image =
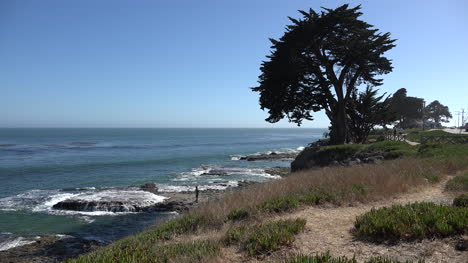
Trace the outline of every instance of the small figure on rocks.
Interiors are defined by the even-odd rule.
[[[399,138],[402,142],[404,139],[403,140],[403,135],[404,131],[403,128],[400,127],[399,132]]]
[[[397,131],[396,127],[393,127],[393,139],[396,140],[397,140]]]
[[[198,203],[199,192],[198,185],[195,187],[195,198],[196,198],[195,202]]]

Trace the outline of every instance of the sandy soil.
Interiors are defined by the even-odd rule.
[[[291,253],[296,253],[312,255],[329,251],[332,256],[340,256],[355,257],[360,261],[365,260],[373,256],[389,256],[400,260],[414,260],[424,258],[427,263],[436,262],[468,263],[468,252],[457,251],[454,247],[460,237],[412,242],[403,242],[396,244],[379,244],[358,240],[352,235],[353,224],[356,217],[372,209],[395,204],[404,204],[419,201],[425,201],[449,204],[454,197],[442,191],[446,181],[445,181],[436,186],[418,189],[410,193],[402,195],[390,200],[385,200],[368,204],[362,204],[351,207],[335,207],[329,208],[309,207],[302,210],[272,218],[274,220],[292,218],[303,218],[307,220],[306,229],[297,236],[293,246],[274,253],[271,258],[264,258],[252,259],[244,256],[232,248],[223,249],[223,262],[246,262],[269,261],[274,258],[280,258]]]

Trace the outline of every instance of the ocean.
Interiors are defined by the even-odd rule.
[[[239,181],[250,181],[263,182],[277,179],[278,176],[266,173],[265,168],[277,166],[290,166],[288,161],[259,161],[251,162],[240,160],[241,156],[253,154],[275,152],[298,152],[306,145],[322,137],[325,129],[183,129],[112,129],[0,129],[0,242],[2,237],[44,234],[65,234],[108,242],[141,230],[159,220],[174,216],[174,213],[129,213],[64,211],[51,209],[53,205],[70,197],[87,195],[90,199],[105,194],[123,194],[112,190],[117,188],[148,183],[156,183],[161,192],[193,191],[196,184],[202,189],[220,189],[236,186]],[[214,170],[223,176],[204,176]],[[129,194],[143,194],[147,192],[137,191]]]

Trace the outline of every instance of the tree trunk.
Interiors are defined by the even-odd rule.
[[[339,103],[336,108],[336,111],[335,111],[333,120],[331,122],[332,125],[330,135],[330,144],[335,145],[340,144],[344,144],[346,141],[347,134],[346,115],[346,108],[344,104],[345,103]]]

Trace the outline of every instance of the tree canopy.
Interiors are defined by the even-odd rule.
[[[448,122],[451,117],[452,119],[452,116],[449,110],[448,106],[443,105],[437,100],[435,100],[425,107],[425,117],[430,120],[433,120],[436,124],[440,124],[440,122]]]
[[[392,97],[391,102],[391,109],[394,113],[396,118],[399,122],[399,126],[403,128],[409,128],[414,126],[414,120],[422,120],[423,116],[423,108],[424,100],[421,98],[407,96],[407,90],[403,88],[395,92]]]
[[[395,116],[391,110],[391,105],[390,103],[391,99],[389,96],[385,97],[385,94],[378,96],[377,91],[369,87],[367,87],[365,91],[359,93],[356,91],[351,95],[352,99],[348,104],[348,111],[349,121],[348,119],[349,132],[354,142],[360,143],[364,143],[372,129],[377,125],[384,126],[390,124],[396,120]]]
[[[331,122],[330,138],[332,144],[338,144],[346,142],[350,135],[348,126],[349,110],[348,104],[359,85],[365,84],[371,87],[382,85],[382,80],[378,76],[392,71],[391,61],[382,55],[395,46],[394,40],[390,38],[390,33],[381,33],[371,25],[359,19],[362,14],[359,6],[351,8],[346,4],[334,9],[324,8],[319,14],[311,9],[307,11],[299,11],[303,17],[299,19],[289,18],[293,24],[287,26],[284,35],[278,40],[270,39],[272,51],[267,60],[262,63],[259,79],[259,86],[251,89],[260,93],[260,105],[263,110],[268,109],[269,116],[265,121],[276,122],[286,117],[290,121],[300,125],[303,120],[313,120],[312,113],[323,109]]]

